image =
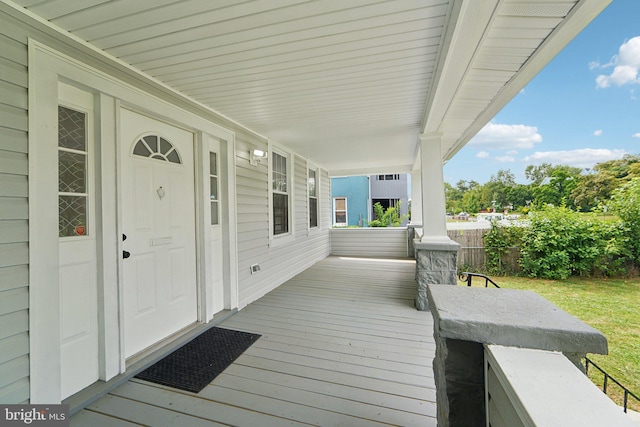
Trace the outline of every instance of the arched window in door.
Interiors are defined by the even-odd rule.
[[[140,138],[136,143],[133,150],[134,155],[150,158],[177,164],[182,164],[182,162],[179,154],[171,142],[160,136],[156,135],[148,135]]]

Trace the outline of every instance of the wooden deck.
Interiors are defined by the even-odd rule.
[[[129,381],[72,417],[71,426],[214,426],[218,425],[265,426],[304,425],[335,426],[379,425],[436,426],[435,389],[431,364],[435,349],[432,334],[432,320],[429,312],[418,312],[413,308],[415,264],[412,260],[366,259],[328,257],[217,326],[262,334],[261,338],[198,395],[134,379]]]

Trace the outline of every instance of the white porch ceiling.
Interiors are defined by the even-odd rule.
[[[332,175],[344,174],[410,171],[414,166],[421,133],[443,134],[443,161],[451,157],[519,91],[546,63],[608,4],[611,0],[181,0],[15,0],[15,4],[111,55],[193,99],[327,168]]]

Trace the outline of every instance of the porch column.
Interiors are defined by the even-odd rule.
[[[446,220],[446,207],[443,172],[442,167],[442,152],[441,147],[443,137],[442,133],[420,134],[421,178],[422,196],[423,238],[415,245],[416,259],[416,276],[418,287],[415,303],[417,309],[422,311],[429,310],[427,294],[427,285],[431,284],[448,285],[457,285],[457,253],[460,245],[453,241],[447,236]]]
[[[421,225],[423,220],[422,207],[422,183],[421,170],[415,170],[411,172],[411,224],[417,225],[415,224]]]

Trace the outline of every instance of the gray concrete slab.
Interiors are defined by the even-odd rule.
[[[567,313],[550,302],[533,292],[507,289],[477,288],[457,286],[428,285],[427,290],[429,303],[440,337],[490,344],[583,354],[587,353],[608,354],[607,338],[599,331]]]

